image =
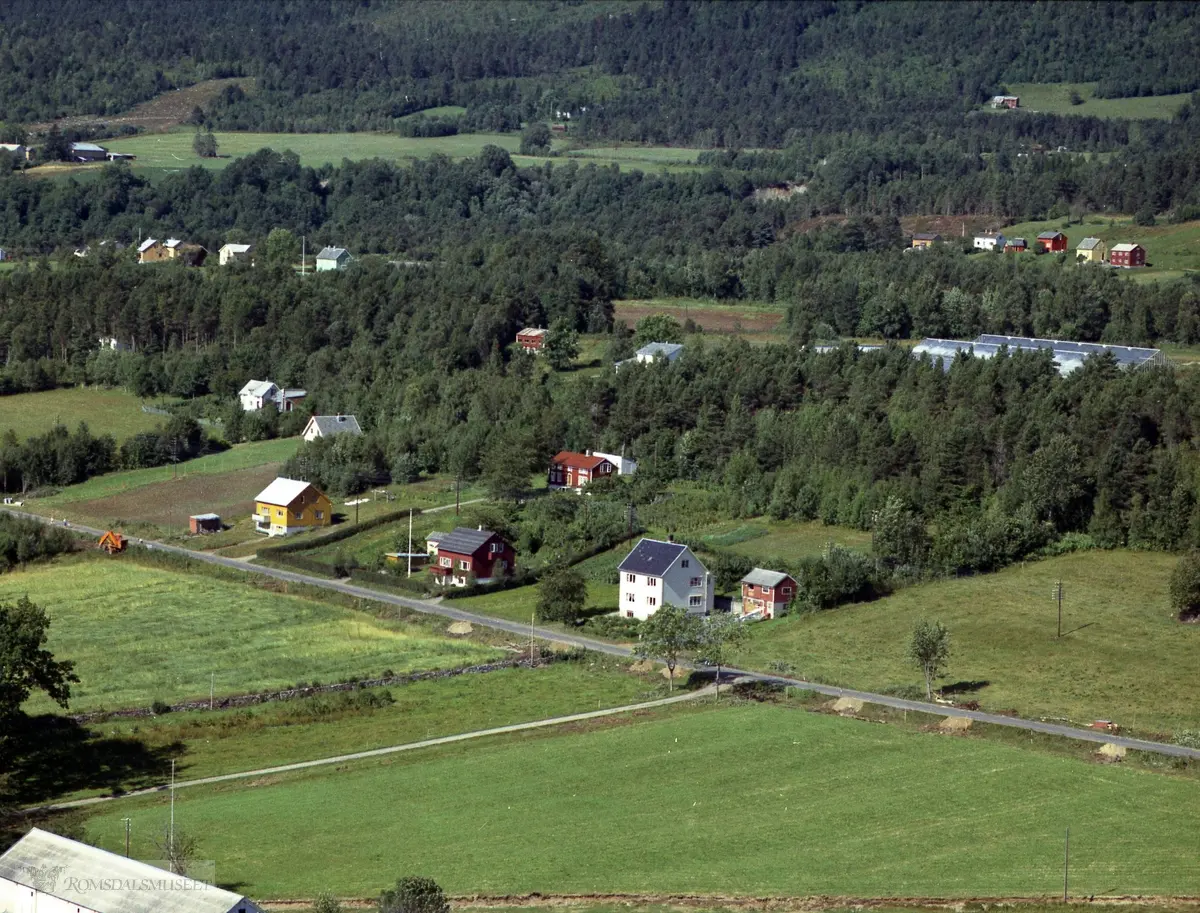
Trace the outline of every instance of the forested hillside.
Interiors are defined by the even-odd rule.
[[[133,0],[97,4],[81,0],[55,4],[53,16],[34,0],[13,0],[0,8],[0,120],[22,122],[79,113],[112,114],[162,91],[208,77],[256,76],[259,90],[248,96],[233,89],[211,114],[218,125],[275,130],[386,129],[396,117],[436,104],[464,104],[471,124],[515,127],[520,121],[568,109],[586,134],[620,139],[727,146],[779,146],[808,133],[944,128],[1007,82],[1099,81],[1099,95],[1121,96],[1185,92],[1200,88],[1199,19],[1189,3],[1103,4],[1041,4],[1018,2],[960,4],[775,2],[566,3],[486,2],[436,3],[197,0],[182,17],[169,5]]]

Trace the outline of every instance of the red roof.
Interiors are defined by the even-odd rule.
[[[559,464],[577,469],[584,469],[593,470],[602,464],[609,461],[603,457],[566,451],[561,451],[553,458],[552,463]]]

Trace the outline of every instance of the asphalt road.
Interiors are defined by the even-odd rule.
[[[466,622],[523,637],[533,634],[543,640],[577,646],[617,657],[633,656],[632,648],[571,633],[530,626],[453,607],[452,600],[436,603],[373,590],[352,584],[259,565],[159,542],[135,540],[131,540],[149,549],[175,553],[195,560],[293,583],[334,591],[357,598],[398,606],[418,612]],[[735,676],[799,688],[834,697],[848,697],[891,708],[944,716],[966,718],[974,721],[1101,744],[1111,743],[1130,749],[1176,757],[1200,759],[1200,750],[1172,744],[1138,739],[1060,724],[971,710],[832,686],[781,676],[731,668],[723,671]],[[11,514],[46,523],[51,522],[45,517],[3,507]],[[99,538],[103,530],[71,524],[70,529]]]

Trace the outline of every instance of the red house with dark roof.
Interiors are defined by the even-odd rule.
[[[444,586],[466,586],[472,582],[486,584],[498,578],[511,575],[515,566],[515,550],[500,535],[481,527],[475,530],[460,527],[436,541],[436,550],[430,557],[429,568],[437,584]]]
[[[519,347],[525,351],[537,354],[544,348],[547,330],[543,328],[524,328],[516,335],[516,341]]]
[[[1067,250],[1068,238],[1064,233],[1057,231],[1046,231],[1038,234],[1036,239],[1039,246],[1046,252],[1060,252]]]
[[[548,484],[551,489],[565,489],[581,490],[586,484],[599,478],[607,478],[617,473],[617,467],[607,458],[590,453],[581,453],[564,451],[555,455],[551,461],[548,476]]]

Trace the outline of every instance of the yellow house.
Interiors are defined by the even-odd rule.
[[[332,506],[329,498],[308,482],[283,478],[277,478],[255,498],[254,518],[256,531],[273,536],[285,535],[316,527],[329,526],[332,521]]]
[[[1107,246],[1101,239],[1089,237],[1082,240],[1077,248],[1077,259],[1087,262],[1103,263],[1107,255]]]
[[[924,249],[932,247],[935,244],[941,243],[943,239],[940,234],[932,233],[916,233],[912,236],[911,245],[913,249]]]

